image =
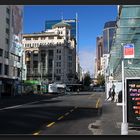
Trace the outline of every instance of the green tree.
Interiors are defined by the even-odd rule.
[[[91,80],[90,73],[88,71],[86,74],[85,72],[84,79],[84,84],[85,86],[89,86],[91,82]]]
[[[98,74],[97,79],[97,84],[102,86],[105,85],[105,79],[104,75]]]

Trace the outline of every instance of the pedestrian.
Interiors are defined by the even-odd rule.
[[[112,95],[112,101],[114,101],[115,94],[115,90],[113,88]]]
[[[115,92],[115,86],[113,82],[111,83],[113,83],[111,89],[112,87],[112,92],[114,90]]]
[[[109,95],[107,99],[106,100],[106,101],[111,98],[112,98],[112,92],[111,91],[112,89],[110,87],[109,94]]]
[[[77,92],[79,95],[79,88],[77,88]]]

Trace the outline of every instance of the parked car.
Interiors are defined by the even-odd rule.
[[[105,87],[101,86],[99,87],[93,87],[93,91],[96,92],[105,92]]]

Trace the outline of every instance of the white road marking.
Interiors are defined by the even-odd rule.
[[[0,111],[5,110],[17,108],[23,106],[32,104],[37,103],[42,101],[44,100],[39,100],[41,101],[37,101],[24,104],[13,106],[2,108],[1,107]]]

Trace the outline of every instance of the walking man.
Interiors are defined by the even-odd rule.
[[[111,98],[112,98],[112,92],[111,91],[112,89],[110,87],[109,94],[109,95],[107,99],[106,100],[106,101]]]

